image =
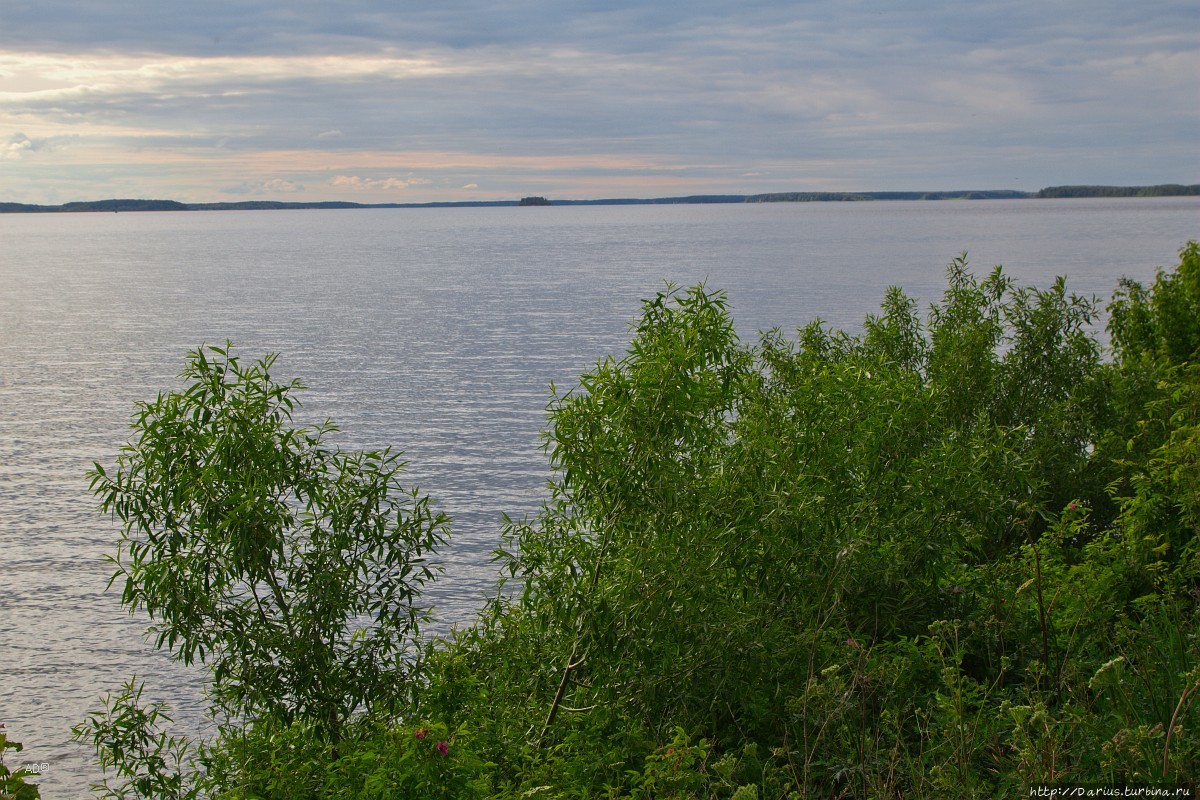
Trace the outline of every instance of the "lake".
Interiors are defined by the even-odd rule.
[[[490,553],[497,544],[500,514],[521,515],[535,509],[548,474],[538,443],[551,382],[565,389],[597,359],[622,352],[640,303],[670,282],[726,289],[742,336],[777,326],[791,331],[817,317],[856,330],[893,284],[927,303],[940,295],[947,262],[965,250],[981,275],[1000,263],[1020,282],[1044,286],[1061,273],[1076,293],[1107,297],[1121,275],[1150,281],[1157,266],[1172,266],[1186,240],[1200,238],[1200,198],[974,201],[86,214],[0,215],[0,598],[0,721],[27,750],[8,758],[9,765],[46,764],[44,798],[80,798],[99,773],[68,733],[102,695],[136,673],[147,681],[147,698],[167,700],[187,731],[200,724],[200,682],[142,640],[146,619],[125,614],[115,592],[104,592],[116,529],[96,511],[84,474],[94,459],[109,464],[127,435],[133,403],[175,386],[187,350],[232,339],[246,359],[279,352],[278,375],[304,381],[302,421],[335,420],[343,430],[334,441],[349,448],[397,446],[410,462],[409,478],[453,517],[454,542],[443,557],[447,576],[432,594],[441,627],[468,622],[493,583]]]

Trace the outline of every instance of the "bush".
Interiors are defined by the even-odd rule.
[[[546,447],[554,471],[548,499],[534,516],[505,524],[501,585],[476,624],[422,650],[424,671],[413,668],[422,553],[441,540],[441,522],[415,494],[401,507],[384,504],[394,474],[387,454],[345,458],[322,447],[319,432],[291,431],[287,392],[266,380],[267,363],[244,372],[224,350],[192,355],[193,389],[146,406],[115,478],[96,470],[97,493],[125,524],[127,601],[156,615],[161,639],[187,658],[211,653],[222,703],[244,703],[243,727],[227,726],[196,763],[214,797],[237,788],[264,797],[967,797],[1011,795],[1039,783],[1157,783],[1188,780],[1200,756],[1200,541],[1200,369],[1197,365],[1200,251],[1193,242],[1150,289],[1124,281],[1110,307],[1114,358],[1106,364],[1091,330],[1097,302],[1070,294],[1063,279],[1042,290],[1016,287],[999,268],[980,281],[960,258],[949,266],[947,291],[926,316],[897,288],[856,337],[813,323],[790,338],[775,330],[743,345],[720,292],[669,289],[646,302],[626,356],[602,361],[551,402]],[[340,639],[347,608],[325,598],[353,582],[353,572],[311,579],[351,542],[390,541],[417,579],[396,590],[404,620],[376,618],[386,668],[360,668],[356,636]],[[163,588],[208,574],[218,600],[178,599]],[[403,521],[398,530],[365,521],[382,507]],[[326,640],[293,642],[294,629],[335,632]],[[200,551],[220,562],[172,572]],[[367,503],[333,500],[340,486]],[[302,646],[321,654],[312,664],[299,664]],[[254,629],[254,648],[233,634]]]
[[[3,729],[4,725],[0,722],[0,798],[15,800],[37,800],[40,796],[37,785],[28,783],[24,780],[36,773],[24,768],[12,770],[4,764],[4,754],[8,749],[19,753],[23,748],[21,743],[9,740],[7,734]]]
[[[791,791],[829,796],[970,796],[1017,791],[1027,781],[1163,780],[1186,775],[1196,666],[1194,545],[1193,438],[1180,427],[1181,386],[1168,413],[1151,404],[1165,390],[1141,391],[1169,366],[1130,352],[1183,352],[1117,333],[1117,361],[1105,365],[1091,332],[1096,301],[1071,295],[1061,279],[1045,290],[1015,287],[1000,269],[978,281],[960,258],[950,265],[946,296],[921,320],[911,299],[894,289],[859,337],[811,324],[793,340],[771,331],[752,347],[739,343],[720,293],[670,290],[647,302],[625,358],[604,360],[552,404],[546,448],[556,470],[549,501],[534,518],[509,523],[499,557],[513,591],[499,593],[478,626],[438,656],[425,707],[467,716],[493,734],[489,754],[513,786],[535,786],[537,765],[553,764],[574,797],[630,791],[661,772],[661,754],[680,734],[709,741],[714,761],[751,745],[768,754],[757,787],[778,797]],[[1188,245],[1178,274],[1163,274],[1149,293],[1126,281],[1113,322],[1175,337],[1196,251]],[[668,790],[684,796],[728,796],[733,787],[703,777]],[[1148,424],[1160,428],[1136,460],[1120,438]],[[1131,679],[1112,685],[1092,679],[1118,656]]]
[[[272,380],[273,355],[245,367],[228,347],[202,348],[190,354],[183,376],[188,386],[139,405],[133,424],[134,438],[123,449],[112,472],[96,463],[90,482],[102,508],[122,523],[113,581],[121,581],[123,604],[149,613],[158,645],[184,663],[201,662],[209,669],[212,715],[228,725],[248,719],[267,726],[303,723],[321,743],[337,743],[347,722],[359,711],[395,712],[417,670],[421,587],[435,575],[425,556],[446,539],[446,519],[431,509],[428,498],[399,485],[403,464],[393,452],[345,452],[325,445],[325,437],[336,429],[330,422],[311,430],[292,425],[297,384]],[[122,748],[123,740],[153,742],[161,707],[142,708],[139,688],[133,684],[77,733],[133,776],[157,771],[136,759],[153,756],[155,747]]]

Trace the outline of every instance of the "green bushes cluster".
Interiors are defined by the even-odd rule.
[[[28,783],[25,779],[36,775],[35,771],[25,767],[12,769],[4,763],[5,752],[9,750],[20,752],[24,747],[21,743],[9,740],[4,724],[0,722],[0,800],[37,800],[41,796],[36,784]]]
[[[811,324],[792,339],[774,331],[748,346],[737,338],[723,295],[699,288],[667,291],[646,303],[626,356],[602,361],[551,403],[546,448],[554,470],[548,499],[534,516],[505,524],[499,590],[472,627],[407,653],[404,665],[377,669],[386,692],[334,696],[332,705],[229,701],[270,695],[273,683],[220,695],[227,721],[216,741],[200,748],[190,774],[195,792],[215,797],[542,797],[549,798],[1000,797],[1043,783],[1179,783],[1194,780],[1200,759],[1200,541],[1200,246],[1192,242],[1150,288],[1123,280],[1109,306],[1110,359],[1094,338],[1095,301],[1069,294],[1063,279],[1045,289],[1019,288],[998,268],[981,281],[960,258],[950,265],[946,295],[922,317],[913,300],[894,288],[859,336]],[[441,530],[419,499],[392,512],[410,534],[398,564],[418,564]],[[235,624],[212,664],[237,656],[239,680],[255,683],[287,654],[243,653]],[[272,527],[271,552],[314,553],[319,545],[294,535],[316,529],[289,519]],[[142,563],[180,514],[126,521],[125,537],[150,542]],[[226,502],[216,527],[203,499],[189,498],[193,519],[239,538],[244,512]],[[80,732],[103,751],[114,740],[111,714]],[[154,612],[138,573],[123,565],[127,595]],[[121,480],[97,471],[97,486],[110,511]],[[326,656],[358,664],[353,636]],[[352,564],[359,551],[343,546],[339,557]]]

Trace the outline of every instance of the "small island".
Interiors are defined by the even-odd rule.
[[[547,206],[551,205],[550,201],[545,197],[541,196],[531,196],[522,198],[519,202],[519,206]]]

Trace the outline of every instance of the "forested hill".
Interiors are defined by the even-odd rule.
[[[1191,196],[1200,195],[1200,185],[1160,184],[1161,185],[1126,187],[1089,185],[1048,187],[1039,191],[1035,197],[1042,198],[1119,197],[1151,197],[1174,196]]]
[[[1012,190],[963,190],[958,191],[908,192],[795,192],[752,195],[745,198],[745,202],[814,202],[837,201],[973,199],[1023,199],[1033,197],[1030,193]]]
[[[128,199],[109,199],[96,201],[72,202],[60,205],[38,205],[15,203],[0,203],[0,213],[104,212],[242,210],[357,208],[369,207],[358,203],[338,201],[306,203],[270,201],[253,201],[191,204],[168,200]]]
[[[1090,185],[1048,187],[1034,193],[1011,190],[978,190],[887,192],[788,192],[745,195],[699,195],[659,198],[621,198],[586,200],[544,200],[535,204],[524,200],[365,204],[341,201],[306,202],[250,201],[203,203],[184,203],[171,200],[125,199],[73,202],[57,205],[46,205],[0,202],[0,213],[177,211],[277,210],[317,209],[480,207],[496,207],[528,205],[646,205],[785,202],[841,202],[891,200],[957,200],[1192,196],[1200,195],[1200,185],[1163,184],[1159,185],[1127,187]]]

